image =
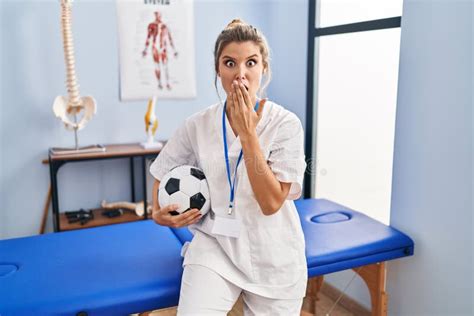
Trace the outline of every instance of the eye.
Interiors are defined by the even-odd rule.
[[[247,61],[247,65],[251,67],[255,66],[257,63],[257,61],[253,59],[251,59]]]
[[[224,61],[224,64],[228,67],[233,67],[235,65],[234,61],[230,60],[226,60],[228,61]]]

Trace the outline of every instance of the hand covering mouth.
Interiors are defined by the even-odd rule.
[[[238,80],[238,82],[243,84],[246,90],[249,91],[249,89],[248,85],[241,80]]]

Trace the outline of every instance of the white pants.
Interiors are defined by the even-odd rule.
[[[179,316],[225,316],[232,308],[241,293],[244,305],[244,315],[258,315],[287,316],[300,315],[303,299],[273,299],[264,297],[245,291],[228,281],[212,270],[204,266],[191,264],[185,266],[182,278],[180,296],[177,314]]]

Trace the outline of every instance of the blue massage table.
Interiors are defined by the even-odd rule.
[[[0,241],[0,316],[21,315],[126,315],[174,306],[178,304],[181,276],[182,272],[180,250],[183,243],[193,237],[186,228],[172,229],[157,225],[150,220],[135,222]],[[322,275],[353,268],[366,282],[372,295],[372,315],[386,315],[385,270],[385,261],[413,255],[414,243],[408,236],[365,215],[324,199],[309,199],[296,202],[305,235],[309,279],[307,297],[315,301],[322,282]]]

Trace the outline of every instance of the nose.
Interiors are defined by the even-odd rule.
[[[237,70],[235,79],[238,80],[245,80],[246,76],[246,69],[245,65],[241,65]]]

